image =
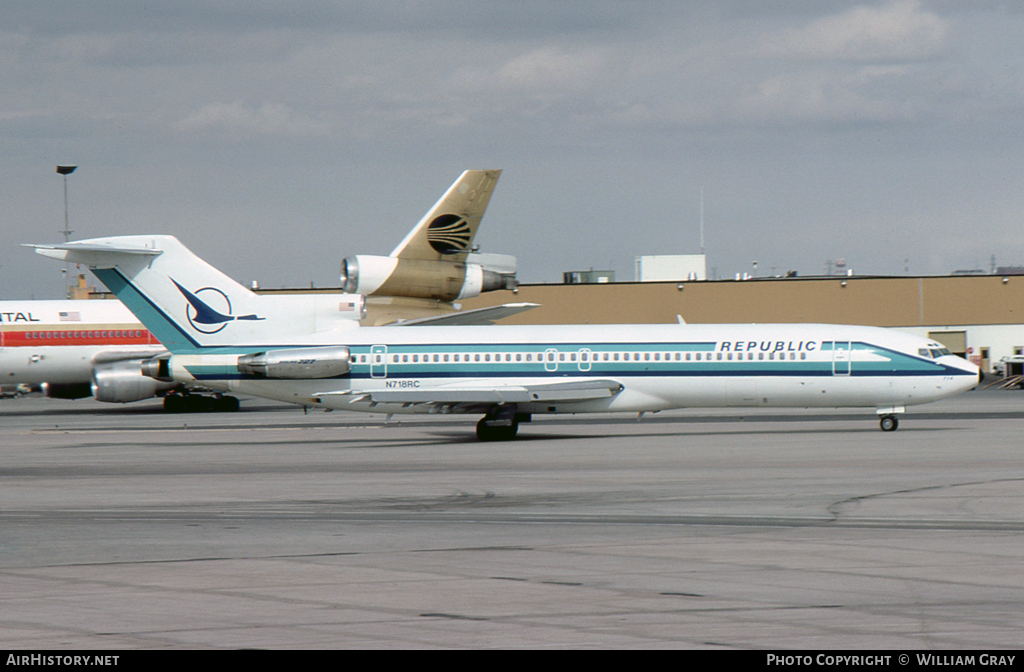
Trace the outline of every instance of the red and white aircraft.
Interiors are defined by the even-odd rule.
[[[175,385],[147,379],[140,371],[140,361],[161,355],[167,351],[121,302],[112,300],[0,301],[0,382],[6,390],[19,386],[40,387],[47,396],[70,399],[92,396],[101,401],[122,403],[146,399],[173,389]]]

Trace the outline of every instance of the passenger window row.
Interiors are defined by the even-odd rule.
[[[391,354],[387,361],[392,364],[423,363],[495,363],[596,362],[631,362],[734,361],[755,361],[755,353],[709,352],[586,352],[561,352],[549,351],[536,353],[519,353]],[[798,353],[794,352],[758,352],[756,360],[781,361],[798,359]],[[353,358],[359,363],[367,363],[371,361],[369,355],[363,354]],[[807,352],[799,352],[799,360],[806,360]],[[382,363],[378,355],[375,363]]]
[[[57,331],[35,332],[26,332],[26,338],[32,340],[62,339],[71,338],[141,338],[144,332],[140,330],[105,330],[103,331]]]

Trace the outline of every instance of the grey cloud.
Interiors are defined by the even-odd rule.
[[[764,39],[760,51],[766,56],[802,58],[824,60],[879,61],[883,62],[913,60],[933,57],[945,47],[949,29],[948,22],[925,8],[920,0],[897,0],[882,6],[860,5],[837,14],[816,19],[803,26],[787,28]]]
[[[518,254],[524,280],[560,280],[560,271],[611,265],[629,280],[635,254],[695,251],[699,187],[707,194],[708,251],[721,278],[758,266],[818,272],[826,259],[844,256],[861,272],[901,272],[906,257],[914,271],[949,271],[963,254],[987,258],[986,248],[1024,262],[1019,220],[1024,207],[1024,138],[1018,124],[1024,103],[1024,15],[1012,5],[992,3],[784,0],[773,2],[468,2],[345,3],[315,2],[59,3],[9,2],[0,18],[0,146],[6,210],[0,238],[0,284],[8,295],[30,295],[40,263],[13,244],[52,241],[63,224],[62,195],[52,164],[69,161],[83,166],[71,179],[71,227],[88,236],[147,231],[174,233],[242,280],[257,278],[264,284],[332,283],[345,253],[387,253],[463,168],[505,168],[480,239],[486,250]]]
[[[253,133],[269,135],[300,136],[324,136],[331,130],[331,124],[324,120],[305,117],[286,106],[280,104],[264,103],[258,106],[249,105],[241,101],[226,104],[211,104],[171,125],[174,129],[185,132],[199,131],[211,129],[237,133]]]
[[[411,2],[404,0],[382,0],[370,3],[354,0],[177,0],[173,2],[146,3],[99,0],[87,3],[69,3],[58,0],[39,0],[32,2],[14,0],[6,4],[0,19],[0,30],[45,35],[57,35],[143,31],[152,33],[194,31],[253,33],[277,30],[298,30],[338,34],[346,33],[389,32],[413,33],[436,32],[459,34],[468,37],[508,35],[548,35],[580,32],[621,30],[625,27],[645,23],[650,15],[673,11],[674,2],[638,2],[627,0],[608,0],[588,4],[582,11],[578,3],[564,0],[430,0]]]

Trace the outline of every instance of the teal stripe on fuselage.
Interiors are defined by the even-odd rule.
[[[831,377],[836,375],[858,377],[940,375],[973,375],[968,372],[927,359],[863,343],[854,343],[854,349],[870,351],[886,357],[888,361],[851,361],[849,373],[836,373],[832,358],[771,360],[746,357],[747,353],[734,353],[734,359],[728,360],[729,353],[713,352],[714,343],[497,344],[409,344],[387,347],[387,378],[424,378],[428,379],[526,377],[597,377],[608,376],[631,377],[761,377]],[[372,364],[371,345],[349,346],[353,359],[351,372],[341,379],[383,378],[384,364]],[[238,373],[234,367],[190,365],[189,370],[196,378],[209,380],[249,378]],[[613,353],[630,353],[631,360],[613,361]],[[695,357],[697,352],[715,359],[685,360],[686,352]],[[634,353],[652,358],[638,361],[631,358]],[[501,356],[501,361],[484,361],[488,355],[494,357]],[[554,351],[555,361],[547,361],[548,351]],[[450,361],[432,361],[435,354],[442,360],[447,355]],[[587,352],[587,361],[580,360],[582,350]],[[414,355],[430,361],[411,361]],[[532,354],[533,361],[525,361],[526,353]],[[460,362],[451,361],[456,353],[460,355]],[[655,352],[662,357],[658,360],[652,359]],[[512,361],[505,361],[505,354],[511,355]],[[609,353],[610,360],[604,361],[604,353]],[[472,361],[461,361],[468,354]],[[669,353],[671,359],[664,359],[664,353]],[[522,357],[522,361],[514,361],[517,355]],[[674,359],[678,351],[682,359]]]
[[[176,354],[190,354],[199,350],[199,344],[185,333],[180,327],[131,284],[121,273],[114,269],[93,269],[94,274],[146,327],[164,347]]]

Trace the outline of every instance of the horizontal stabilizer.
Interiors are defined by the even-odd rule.
[[[460,311],[439,316],[432,316],[401,321],[393,323],[386,326],[459,326],[482,325],[493,325],[497,320],[524,312],[540,306],[540,304],[530,303],[512,303],[464,311]]]
[[[125,255],[129,257],[155,257],[162,254],[162,250],[133,245],[70,243],[54,245],[47,245],[25,244],[26,247],[34,248],[38,254],[56,259],[98,268],[117,266],[118,258]]]

